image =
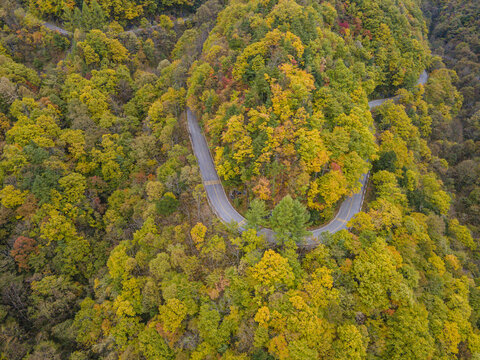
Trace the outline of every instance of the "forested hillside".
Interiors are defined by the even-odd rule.
[[[435,140],[434,148],[436,153],[448,160],[448,167],[442,169],[444,180],[451,190],[458,194],[455,203],[455,210],[458,217],[472,225],[478,233],[480,224],[480,184],[479,180],[480,170],[479,149],[480,132],[480,3],[473,1],[459,1],[427,1],[424,5],[426,13],[430,17],[431,39],[436,55],[440,56],[448,68],[455,70],[454,83],[464,97],[463,105],[458,114],[453,120],[452,124],[447,123],[435,132],[433,140]]]
[[[479,39],[474,16],[467,19],[460,10],[448,10],[458,2],[422,4],[428,19],[426,23],[417,0],[293,1],[275,0],[183,2],[167,1],[88,2],[0,0],[0,359],[69,359],[262,360],[285,359],[476,359],[480,357],[480,305],[478,235],[476,220],[476,129],[478,82],[461,66],[449,71],[438,57],[431,57],[426,32],[430,25],[434,52],[453,57],[464,54],[473,73],[479,52],[474,36],[443,36],[438,26],[450,27],[448,11],[456,13]],[[239,232],[236,224],[222,224],[211,211],[184,121],[187,104],[201,120],[224,185],[241,193],[235,204],[247,210],[247,231]],[[322,236],[314,248],[301,246],[308,222],[329,220],[341,198],[359,189],[358,177],[370,169],[372,174],[364,208],[342,231]],[[277,245],[269,243],[254,230],[267,223],[276,227]],[[367,100],[397,95],[370,113]],[[418,76],[426,67],[430,78],[425,85],[415,86]],[[66,30],[56,33],[53,23]]]
[[[343,196],[359,190],[359,177],[370,168],[369,162],[375,158],[376,148],[372,125],[373,121],[367,105],[368,96],[391,94],[399,87],[412,88],[427,63],[428,48],[424,39],[425,27],[421,13],[413,2],[406,1],[396,5],[392,2],[357,1],[351,4],[339,4],[338,9],[327,3],[284,1],[233,1],[219,16],[215,27],[204,45],[201,59],[194,64],[188,86],[188,102],[201,116],[206,130],[214,147],[214,156],[219,174],[229,185],[238,187],[245,185],[250,192],[246,195],[264,200],[272,207],[289,193],[307,205],[314,219],[326,220],[330,218],[336,204]]]

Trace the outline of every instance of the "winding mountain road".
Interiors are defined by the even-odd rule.
[[[237,222],[241,231],[246,230],[246,219],[234,209],[227,197],[218,175],[206,140],[195,116],[188,107],[187,109],[187,116],[188,130],[193,148],[200,170],[203,184],[211,207],[215,213],[223,222],[228,223]],[[327,232],[334,233],[340,230],[347,228],[347,224],[354,215],[361,211],[365,194],[369,173],[362,175],[360,181],[362,185],[360,192],[354,194],[344,200],[334,218],[328,223],[311,231],[311,234],[305,240],[304,247],[313,247],[317,245],[319,236],[323,233]],[[71,36],[72,33],[53,24],[44,21],[43,26],[53,31],[56,31],[65,36]],[[264,235],[269,242],[274,243],[275,239],[274,232],[270,229],[263,228],[259,233]],[[395,97],[375,100],[369,102],[369,106],[370,110],[380,105],[389,100],[395,99]],[[428,79],[428,75],[425,70],[420,76],[416,85],[424,85]]]
[[[218,175],[206,140],[199,125],[196,117],[188,107],[187,109],[187,117],[188,129],[193,149],[195,155],[199,166],[203,184],[211,207],[215,213],[223,222],[228,223],[237,222],[241,231],[246,230],[246,219],[234,209],[227,197]],[[334,233],[340,230],[347,228],[347,224],[354,215],[361,211],[366,189],[369,173],[362,175],[360,181],[362,185],[360,192],[354,194],[344,200],[339,209],[335,217],[328,223],[316,229],[312,230],[310,235],[305,239],[304,247],[312,247],[317,245],[319,236],[323,233],[327,232]],[[395,97],[375,100],[369,102],[370,111],[371,110],[389,100],[395,99]],[[268,242],[274,242],[274,234],[272,230],[268,229],[263,229],[259,232],[267,237]],[[425,70],[420,76],[417,85],[424,85],[428,79],[428,75]]]

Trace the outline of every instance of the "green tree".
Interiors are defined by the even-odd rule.
[[[387,246],[384,240],[377,239],[373,244],[360,253],[353,263],[353,275],[356,280],[356,287],[361,303],[367,313],[384,310],[388,309],[391,301],[402,302],[410,302],[413,294],[411,292],[402,281],[402,275],[397,271],[402,263],[402,259],[399,253],[393,248]]]
[[[260,199],[254,199],[250,204],[250,206],[245,216],[247,221],[247,225],[249,228],[253,228],[258,231],[260,228],[266,224],[266,216],[268,215],[268,211],[266,205],[264,201]]]
[[[278,204],[273,211],[269,221],[271,229],[275,232],[276,239],[282,247],[283,246],[288,243],[289,245],[299,243],[303,241],[303,237],[308,234],[306,229],[308,224],[309,214],[303,205],[297,200],[292,199],[288,194]]]
[[[358,328],[354,325],[342,325],[337,328],[337,338],[334,343],[335,353],[335,359],[342,360],[352,359],[353,360],[358,360],[365,359],[366,355],[367,355],[365,343],[361,333]]]
[[[435,352],[435,348],[433,339],[429,331],[428,313],[423,306],[417,304],[412,307],[402,307],[397,310],[387,323],[389,329],[389,333],[387,337],[387,356],[392,359],[432,359]]]

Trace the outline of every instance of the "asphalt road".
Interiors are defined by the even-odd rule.
[[[53,24],[46,22],[45,23],[44,21],[43,26],[50,30],[59,32],[59,33],[63,35],[68,36],[72,35],[72,33],[61,28]]]
[[[241,231],[245,231],[246,219],[235,210],[228,199],[217,173],[214,164],[208,145],[195,116],[188,107],[187,110],[187,120],[189,133],[192,145],[200,170],[207,197],[211,207],[219,218],[226,223],[237,222]],[[360,181],[362,185],[360,192],[352,195],[343,201],[337,214],[330,222],[316,229],[312,230],[310,235],[305,239],[305,247],[313,247],[318,243],[318,239],[321,234],[327,232],[334,233],[340,230],[347,228],[347,224],[354,215],[361,211],[365,194],[369,173],[362,175]],[[70,36],[72,33],[50,23],[46,22],[42,24],[47,28],[53,31],[57,31],[63,35]],[[272,230],[268,229],[263,229],[259,232],[264,235],[269,242],[274,242],[274,234]],[[394,99],[394,97],[390,98],[374,100],[369,102],[370,110],[380,105],[386,101]],[[417,84],[425,84],[428,79],[428,75],[425,70],[420,76]]]
[[[187,108],[187,118],[188,128],[195,156],[196,156],[203,182],[211,208],[215,213],[223,222],[228,223],[237,222],[241,231],[245,231],[246,219],[235,210],[228,199],[217,173],[214,164],[208,145],[196,118],[189,108]],[[318,243],[318,239],[321,234],[327,232],[334,233],[340,230],[347,228],[347,224],[354,215],[361,211],[364,199],[369,173],[362,175],[360,181],[362,185],[360,192],[352,195],[344,200],[339,209],[335,217],[328,223],[318,228],[311,231],[311,235],[306,238],[304,245],[307,247],[313,247]],[[371,110],[385,102],[395,98],[387,98],[370,101],[369,106]],[[259,232],[265,235],[268,241],[274,242],[274,234],[272,230],[268,229],[263,229]],[[428,75],[425,70],[419,78],[418,84],[425,84],[428,79]]]

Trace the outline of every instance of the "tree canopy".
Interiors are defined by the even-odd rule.
[[[0,339],[0,359],[24,360],[51,359],[273,360],[352,359],[479,359],[480,355],[479,223],[478,108],[478,46],[477,5],[473,0],[424,2],[425,19],[417,0],[297,1],[293,0],[169,1],[23,1],[4,0],[0,9]],[[236,208],[247,218],[241,225],[221,223],[211,209],[187,131],[185,112],[187,106],[195,111],[208,140],[221,181]],[[371,170],[362,209],[341,230],[304,243],[310,227],[333,218],[342,199],[360,190],[359,176]],[[452,62],[431,56],[426,27],[430,25],[433,50],[455,58]],[[371,112],[367,100],[393,96]],[[418,77],[426,67],[430,75],[426,84],[415,86]],[[271,239],[261,234],[263,226],[274,230]],[[67,31],[55,31],[54,22]]]

